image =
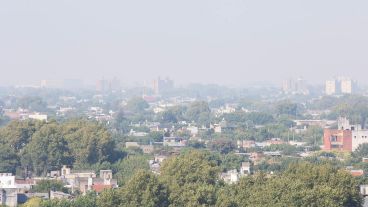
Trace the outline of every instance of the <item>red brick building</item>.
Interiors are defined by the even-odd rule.
[[[325,129],[324,132],[324,140],[323,138],[324,146],[324,150],[325,150],[332,151],[330,150],[340,151],[351,152],[352,150],[352,131],[350,130],[345,130],[329,129]]]

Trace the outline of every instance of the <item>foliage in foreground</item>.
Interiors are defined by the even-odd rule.
[[[319,206],[346,207],[361,206],[362,200],[359,194],[357,181],[351,175],[328,164],[314,164],[307,162],[292,163],[287,170],[277,175],[270,177],[261,173],[251,177],[243,177],[238,184],[226,185],[217,179],[219,168],[218,164],[209,153],[201,151],[190,151],[166,161],[159,176],[146,171],[139,171],[120,189],[106,191],[98,196],[91,194],[77,198],[73,201],[41,201],[39,206],[74,207],[85,206],[89,207],[136,206],[145,206],[149,207],[160,206],[167,207],[182,206],[216,206],[220,207],[267,206]]]

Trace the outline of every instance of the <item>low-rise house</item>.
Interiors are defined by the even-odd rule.
[[[212,127],[215,133],[222,133],[222,129],[221,125],[217,124],[214,124],[213,127]]]
[[[312,152],[308,151],[310,152],[302,152],[298,153],[299,156],[303,158],[308,157],[310,157],[314,155],[314,152]]]
[[[306,142],[293,141],[289,141],[288,143],[289,145],[298,146],[303,146],[307,144]]]
[[[16,179],[15,182],[19,193],[20,192],[27,192],[31,190],[34,185],[36,185],[36,181],[33,179]]]
[[[318,126],[322,128],[326,128],[328,126],[332,125],[336,123],[336,121],[322,120],[316,120],[312,119],[314,120],[294,120],[294,121],[296,124],[296,126],[307,126],[305,127],[314,126]]]
[[[73,196],[69,194],[63,192],[57,191],[50,191],[50,199],[71,199]]]
[[[359,177],[364,175],[364,170],[360,169],[352,169],[348,171],[351,173],[350,174],[355,177]]]
[[[10,207],[16,207],[18,204],[18,194],[16,189],[10,188],[0,188],[0,205],[2,205]]]
[[[149,165],[152,172],[156,174],[160,174],[160,169],[162,162],[168,158],[166,155],[155,155],[154,159],[149,161]]]
[[[219,133],[232,131],[237,128],[236,127],[236,126],[230,124],[224,119],[217,124],[211,124],[210,129],[213,129],[215,133]]]
[[[61,178],[67,185],[66,187],[72,188],[71,189],[73,193],[76,190],[78,190],[84,194],[89,191],[93,191],[100,192],[104,190],[105,189],[117,188],[118,187],[117,182],[117,180],[113,179],[112,176],[112,171],[110,170],[101,170],[100,173],[99,177],[97,177],[95,172],[90,170],[78,171],[73,171],[65,166],[61,169]]]
[[[217,117],[224,114],[234,113],[236,111],[236,107],[234,106],[232,106],[228,104],[225,106],[223,106],[215,110],[215,113]]]
[[[80,178],[94,178],[96,177],[96,173],[92,170],[73,170],[64,165],[61,170],[61,177],[67,180],[71,179]]]
[[[57,111],[57,115],[61,116],[65,116],[66,114],[71,113],[75,111],[75,108],[71,107],[60,107]]]
[[[249,158],[254,164],[255,165],[256,165],[264,158],[264,154],[261,152],[252,152],[254,153],[250,153]]]
[[[0,173],[0,205],[6,205],[4,206],[14,207],[18,205],[18,196],[20,193],[28,191],[31,187],[31,184],[26,182],[22,183],[21,180],[17,180],[13,174],[9,173]]]
[[[129,134],[131,136],[140,137],[144,137],[148,135],[148,133],[144,132],[137,132],[132,129],[131,130]]]
[[[1,173],[0,176],[0,188],[16,188],[15,178],[16,177],[11,174],[13,173]]]
[[[360,194],[363,196],[368,196],[368,185],[360,185]]]
[[[113,179],[111,170],[100,170],[100,174],[99,178],[92,179],[92,188],[95,192],[99,193],[106,189],[118,188],[117,181],[118,180]]]
[[[199,131],[198,127],[194,126],[190,126],[186,128],[188,130],[192,136],[197,136],[199,132]]]
[[[48,117],[46,114],[35,113],[33,114],[28,115],[28,118],[31,119],[42,121],[47,121]]]
[[[256,147],[256,142],[252,140],[238,140],[237,143],[238,148],[243,148],[245,149],[252,148]]]
[[[185,147],[187,143],[187,140],[183,138],[179,137],[164,137],[164,141],[163,144],[164,146],[175,147]]]
[[[282,155],[283,154],[279,151],[265,151],[267,152],[263,152],[265,156],[276,157],[281,157]]]
[[[152,173],[156,174],[160,174],[160,171],[161,163],[157,162],[154,160],[150,160],[149,163],[150,169]]]
[[[125,144],[126,148],[138,148],[141,146],[136,142],[126,142]]]
[[[285,144],[285,142],[279,138],[270,138],[272,139],[268,140],[265,141],[266,145],[266,146],[275,145]]]
[[[50,173],[48,173],[48,176],[52,178],[55,178],[60,177],[61,173],[60,175],[60,171],[56,170],[57,171],[50,171]]]
[[[146,154],[152,154],[154,151],[154,146],[152,145],[140,145],[140,149],[142,149],[143,153]]]
[[[240,170],[240,174],[243,175],[248,175],[252,174],[252,166],[251,162],[242,162],[242,164]]]
[[[226,183],[230,184],[234,184],[238,182],[240,177],[240,176],[236,169],[235,169],[222,173],[221,172],[220,178]]]
[[[4,111],[4,115],[10,119],[13,120],[20,120],[21,118],[21,114],[20,112],[9,109],[5,109]]]
[[[4,205],[8,206],[13,207],[17,206],[18,202],[17,197],[18,189],[16,188],[15,181],[15,177],[10,174],[1,174],[0,177],[0,205]]]
[[[127,142],[125,144],[127,149],[128,148],[134,148],[138,149],[138,148],[142,150],[142,152],[146,154],[150,154],[154,152],[154,148],[155,149],[153,145],[140,145],[139,143],[135,142]]]
[[[169,157],[165,155],[157,155],[154,157],[154,161],[157,162],[161,163]]]

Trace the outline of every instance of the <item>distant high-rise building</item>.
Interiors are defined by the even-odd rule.
[[[153,80],[153,90],[155,94],[160,94],[161,92],[165,92],[173,89],[174,87],[174,83],[171,79],[167,78],[165,79],[161,79],[160,77],[157,79]]]
[[[341,79],[341,93],[346,94],[351,94],[353,90],[353,81],[350,79]]]
[[[99,79],[96,83],[96,91],[103,92],[107,91],[108,87],[108,81],[104,79],[100,80]]]
[[[121,89],[121,85],[119,80],[116,78],[115,78],[111,80],[109,84],[109,89],[113,91],[117,91]]]
[[[62,81],[58,80],[42,80],[40,84],[41,87],[44,88],[62,88],[63,84]]]
[[[301,78],[297,78],[299,79],[289,79],[283,82],[283,87],[282,87],[285,94],[301,94],[305,95],[309,94],[309,91],[306,84],[305,80]]]
[[[325,91],[327,95],[332,95],[336,93],[336,80],[327,80],[325,86]]]
[[[96,86],[96,91],[102,92],[113,91],[117,91],[121,89],[120,81],[116,78],[109,80],[104,79],[100,80],[97,81]]]
[[[325,92],[327,95],[342,94],[352,94],[354,91],[355,86],[356,82],[351,79],[346,77],[341,77],[331,80],[327,80],[325,86]]]
[[[160,90],[159,92],[159,87],[158,80],[154,79],[156,80],[153,80],[153,88],[154,94],[157,94],[155,95],[159,94]]]

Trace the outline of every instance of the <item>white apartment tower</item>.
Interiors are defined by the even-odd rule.
[[[336,93],[336,80],[328,80],[327,79],[326,83],[325,87],[326,86],[325,90],[327,95],[332,95]]]
[[[325,84],[325,91],[326,95],[343,94],[349,94],[353,93],[354,87],[354,83],[355,83],[352,79],[345,77],[341,77],[331,80],[327,80]]]
[[[343,78],[345,79],[341,79],[340,84],[341,82],[341,93],[346,94],[351,94],[352,92],[353,84],[351,79],[347,79]]]

